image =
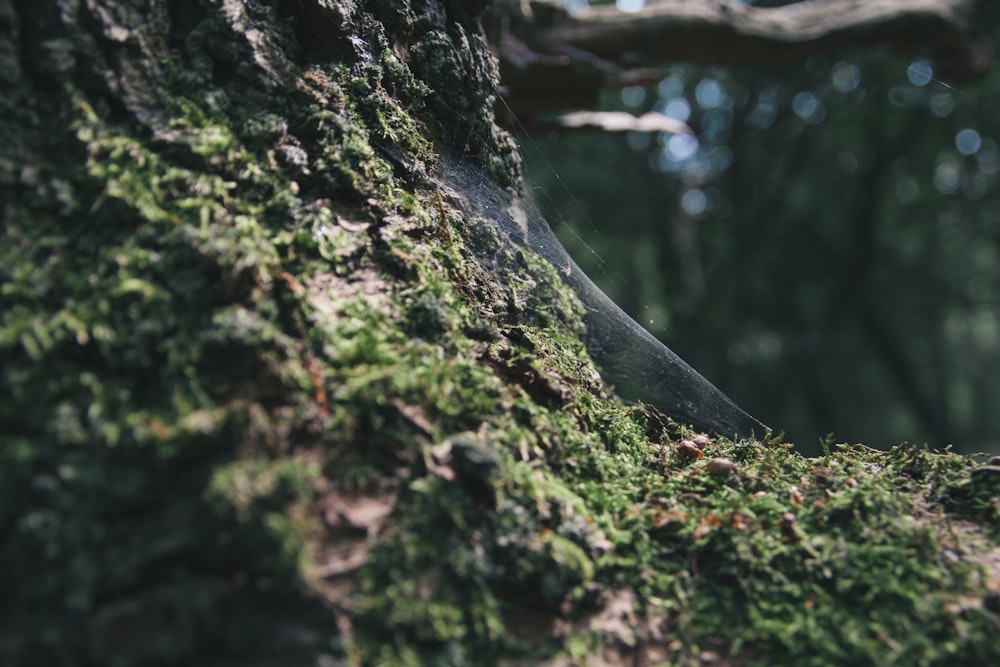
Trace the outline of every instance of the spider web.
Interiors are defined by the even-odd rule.
[[[748,438],[754,435],[762,436],[770,430],[747,413],[621,309],[579,268],[564,248],[535,204],[525,196],[501,189],[478,166],[467,160],[445,160],[439,184],[462,200],[476,222],[492,226],[497,238],[510,249],[527,250],[538,254],[554,267],[561,278],[576,294],[584,306],[585,346],[599,368],[602,378],[624,398],[649,403],[676,420],[730,438]]]

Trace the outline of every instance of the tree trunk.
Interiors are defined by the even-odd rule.
[[[4,665],[295,664],[701,664],[986,663],[1000,658],[997,466],[904,446],[883,454],[856,445],[807,461],[774,441],[709,439],[647,407],[625,405],[603,385],[584,345],[584,305],[550,262],[505,237],[495,218],[515,201],[520,179],[515,143],[492,119],[498,72],[478,20],[486,3],[449,0],[145,2],[0,0],[0,185],[4,239],[0,255],[0,573],[0,660]]]

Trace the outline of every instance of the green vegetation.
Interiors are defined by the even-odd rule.
[[[297,68],[279,69],[286,54],[270,50],[239,76],[199,70],[192,40],[182,42],[156,90],[166,107],[143,123],[108,102],[108,92],[78,91],[70,75],[55,75],[60,125],[25,132],[53,177],[23,181],[7,208],[0,266],[0,424],[0,583],[6,602],[0,621],[0,663],[19,664],[312,664],[325,654],[348,664],[467,664],[615,654],[684,665],[731,653],[738,664],[987,664],[1000,656],[995,548],[999,527],[997,486],[972,459],[903,446],[886,453],[844,445],[807,460],[778,442],[731,442],[698,437],[647,408],[623,405],[602,387],[579,339],[578,303],[541,261],[490,245],[490,233],[428,179],[436,148],[420,137],[448,134],[424,122],[435,77],[418,83],[399,60],[377,48],[332,67],[304,46]],[[226,38],[239,49],[277,49],[295,24],[264,15],[233,20]],[[472,134],[501,176],[516,164],[497,134]],[[360,40],[399,40],[360,8],[350,15]],[[413,68],[456,64],[412,48]],[[376,2],[387,26],[406,19]],[[471,90],[482,109],[489,88]],[[248,40],[256,28],[275,41]]]

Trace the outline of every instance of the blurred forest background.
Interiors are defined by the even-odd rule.
[[[885,49],[857,49],[770,70],[675,64],[657,85],[608,92],[601,108],[639,114],[653,110],[688,123],[694,135],[585,132],[537,134],[521,139],[538,202],[579,264],[621,306],[747,410],[810,454],[824,436],[883,448],[904,441],[965,452],[1000,451],[1000,179],[1000,70],[958,86],[937,77],[932,61],[918,53],[904,60]],[[996,11],[981,29],[995,46],[1000,41]],[[621,9],[640,8],[640,0],[617,0]],[[587,5],[583,0],[565,1],[571,11]]]

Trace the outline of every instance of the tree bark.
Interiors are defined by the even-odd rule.
[[[777,443],[706,437],[648,407],[624,405],[602,383],[582,343],[581,302],[539,255],[503,242],[491,217],[520,185],[516,145],[492,118],[499,74],[478,19],[486,3],[448,0],[152,1],[0,0],[0,200],[4,236],[0,258],[0,648],[3,665],[300,664],[646,664],[654,662],[877,662],[889,651],[906,664],[991,663],[997,656],[997,466],[901,446],[888,454],[847,446],[808,462]]]

